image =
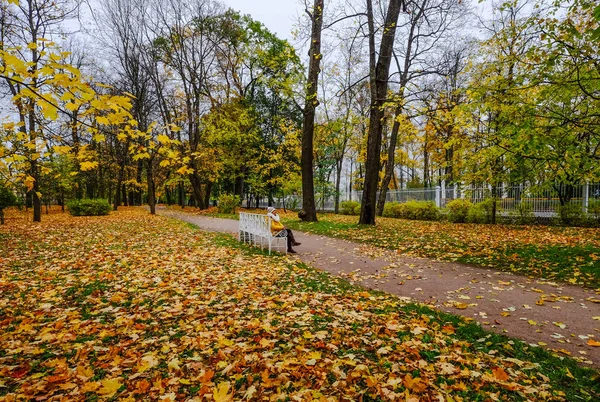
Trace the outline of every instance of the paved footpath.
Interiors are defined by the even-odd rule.
[[[369,288],[380,290],[430,305],[441,310],[471,318],[481,323],[484,328],[522,339],[531,344],[556,350],[559,354],[572,356],[585,364],[600,368],[600,295],[596,291],[568,285],[542,281],[508,273],[454,263],[402,256],[395,252],[354,242],[305,233],[295,232],[296,239],[303,244],[296,248],[296,258],[314,267],[345,278]],[[237,235],[238,221],[234,220],[208,217],[159,208],[159,214],[192,223],[203,230],[233,233]],[[596,340],[599,346],[592,345]]]

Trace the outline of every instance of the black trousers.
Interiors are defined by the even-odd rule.
[[[282,231],[282,232],[286,233],[287,237],[287,246],[288,250],[290,250],[292,249],[292,245],[296,242],[292,231],[289,229],[287,228]]]

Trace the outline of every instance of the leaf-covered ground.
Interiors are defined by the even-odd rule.
[[[0,400],[72,400],[139,399],[232,401],[237,400],[397,400],[401,401],[594,400],[600,399],[600,385],[597,372],[580,368],[571,360],[553,358],[545,351],[484,331],[457,318],[417,305],[404,303],[394,297],[353,287],[281,256],[267,256],[238,245],[230,236],[204,233],[176,221],[150,216],[142,209],[124,209],[107,217],[75,218],[60,214],[46,216],[40,226],[14,219],[0,229]]]
[[[286,214],[286,224],[293,228],[309,232],[350,239],[396,250],[406,255],[432,258],[466,263],[519,273],[525,275],[600,289],[600,229],[536,226],[460,224],[444,222],[417,221],[387,218],[377,218],[377,226],[356,225],[359,217],[329,214],[319,215],[319,223],[309,223],[299,222],[295,214]]]

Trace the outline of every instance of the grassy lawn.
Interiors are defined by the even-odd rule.
[[[289,213],[284,216],[284,223],[294,229],[348,239],[394,250],[406,255],[473,264],[550,280],[570,283],[600,289],[600,229],[533,226],[458,224],[446,222],[413,221],[400,219],[378,218],[376,227],[357,225],[358,217],[329,214],[320,214],[318,223],[307,223],[299,221],[295,214]]]
[[[184,223],[149,215],[144,209],[123,209],[106,217],[72,217],[62,214],[43,215],[43,224],[33,224],[14,218],[0,228],[0,399],[9,400],[135,400],[140,399],[233,401],[238,400],[364,400],[453,401],[600,400],[598,372],[578,367],[572,359],[556,357],[545,351],[486,331],[461,319],[379,293],[367,291],[311,269],[284,256],[269,256],[238,244],[231,236],[203,233]],[[331,221],[332,231],[361,231],[343,223]]]

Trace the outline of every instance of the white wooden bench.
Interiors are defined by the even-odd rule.
[[[239,214],[239,241],[260,246],[263,250],[263,245],[268,244],[269,248],[269,254],[271,254],[271,248],[281,242],[283,245],[284,252],[287,253],[287,231],[282,231],[275,235],[272,234],[271,229],[272,218],[264,214],[260,214],[241,212]]]

